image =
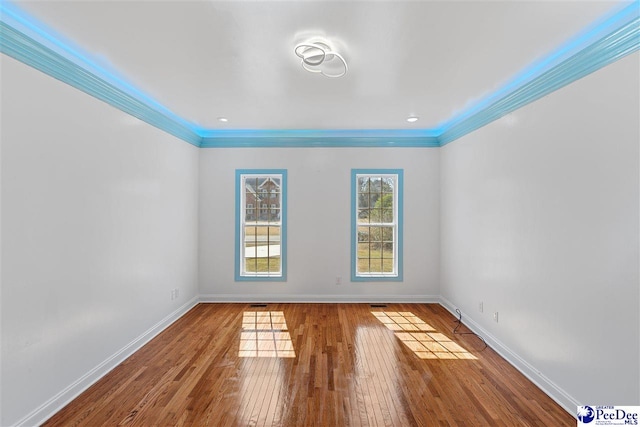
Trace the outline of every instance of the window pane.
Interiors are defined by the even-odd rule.
[[[388,241],[393,241],[393,228],[391,227],[381,227],[381,232],[382,240],[385,241],[390,242]]]
[[[364,193],[369,191],[369,178],[367,177],[359,177],[358,180],[358,192]]]
[[[279,197],[279,193],[277,193],[274,191],[271,192],[266,195],[265,201],[270,205],[271,204],[273,204],[278,203]]]
[[[382,243],[383,252],[384,250],[382,258],[393,258],[394,250],[394,243],[391,241],[386,241]]]
[[[394,260],[391,258],[386,258],[382,260],[383,264],[383,268],[382,272],[385,273],[390,273],[394,271]]]
[[[358,193],[358,208],[368,208],[369,206],[369,198],[368,193]]]
[[[246,271],[250,272],[254,272],[258,271],[258,259],[256,258],[246,258],[245,261],[245,267]]]
[[[364,259],[359,259],[357,260],[358,268],[358,272],[363,273],[369,273],[369,259],[367,258],[362,258]]]
[[[245,221],[249,222],[251,221],[255,221],[256,219],[256,212],[254,208],[247,208],[246,210],[245,217]]]
[[[381,261],[380,259],[372,258],[370,261],[369,273],[379,273],[382,271],[381,268]]]
[[[258,227],[256,226],[245,226],[245,242],[255,240],[255,236],[257,235],[257,231]]]
[[[247,239],[247,237],[251,236],[251,240],[253,240],[255,236],[259,234],[260,233],[259,229],[261,230],[265,227],[261,227],[250,225],[246,226],[245,227],[245,242]]]
[[[369,231],[369,227],[361,226],[362,227],[358,227],[358,242],[367,242],[370,240],[369,235],[370,235]]]
[[[382,213],[382,209],[376,208],[375,208],[371,210],[370,216],[371,222],[378,223],[383,222]]]
[[[237,255],[240,259],[240,271],[236,272],[236,279],[241,281],[240,276],[254,276],[258,279],[263,276],[283,276],[281,255],[283,254],[281,238],[281,227],[284,213],[282,209],[286,180],[284,173],[264,174],[253,174],[236,171],[236,185],[241,187],[236,189],[242,192],[240,211],[240,227],[237,232],[237,237],[240,241],[240,250]]]
[[[358,258],[363,258],[368,259],[370,256],[370,244],[367,242],[363,243],[358,243],[358,255],[357,253]]]
[[[396,204],[403,191],[398,186],[401,175],[395,171],[379,170],[378,174],[374,173],[369,175],[363,171],[353,170],[355,179],[352,183],[355,187],[354,197],[357,197],[354,215],[355,221],[354,227],[356,235],[353,250],[357,252],[355,256],[355,274],[370,275],[374,277],[378,275],[393,276],[402,266],[397,258],[398,244],[394,239],[402,237],[397,235],[400,218],[396,218],[396,213],[401,214],[401,209]]]
[[[375,242],[381,242],[382,240],[382,227],[370,227],[369,236],[370,241]]]
[[[379,197],[379,194],[375,193],[367,193],[368,201],[368,207],[372,208],[376,206],[375,205]]]
[[[383,179],[383,187],[382,189],[384,193],[393,193],[394,191],[395,184],[394,183],[394,178],[388,177]]]

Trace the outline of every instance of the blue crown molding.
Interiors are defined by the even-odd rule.
[[[640,1],[634,0],[631,4],[612,13],[522,72],[504,86],[436,128],[407,130],[222,130],[199,128],[178,116],[121,78],[106,70],[39,23],[6,1],[0,1],[0,51],[181,139],[197,147],[210,148],[304,147],[436,147],[445,145],[489,123],[640,49]]]
[[[45,73],[150,124],[195,146],[199,147],[202,139],[188,123],[130,85],[88,60],[86,56],[69,47],[34,25],[2,2],[0,6],[0,51],[13,58]]]
[[[439,143],[436,135],[432,132],[421,130],[221,130],[217,131],[206,131],[202,140],[201,147],[206,148],[267,148],[324,147],[438,147]]]
[[[640,49],[640,3],[636,1],[588,30],[542,60],[534,64],[502,88],[441,126],[444,130],[438,138],[441,147],[485,125],[583,77]]]

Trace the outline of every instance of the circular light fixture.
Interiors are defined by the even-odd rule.
[[[408,123],[413,123],[417,121],[418,121],[418,117],[414,116],[410,116],[406,119]]]
[[[225,117],[219,117],[216,119],[220,122],[224,123],[228,122],[228,119]]]
[[[295,54],[301,59],[301,64],[304,69],[312,73],[317,73],[330,78],[336,78],[344,76],[348,70],[347,64],[343,56],[332,48],[330,44],[327,40],[320,38],[315,38],[298,44],[294,49]]]

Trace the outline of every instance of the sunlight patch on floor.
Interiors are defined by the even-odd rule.
[[[478,359],[445,335],[436,331],[437,330],[410,312],[372,311],[371,313],[390,330],[394,331],[394,335],[398,338],[421,359]]]
[[[243,315],[238,357],[245,357],[286,358],[295,358],[295,353],[292,341],[287,327],[283,311],[245,311]]]

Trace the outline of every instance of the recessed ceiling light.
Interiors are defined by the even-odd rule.
[[[406,119],[408,123],[409,122],[412,123],[417,121],[418,119],[419,118],[415,116],[411,116]]]
[[[220,122],[224,123],[228,122],[228,119],[224,117],[219,117],[216,119]]]

